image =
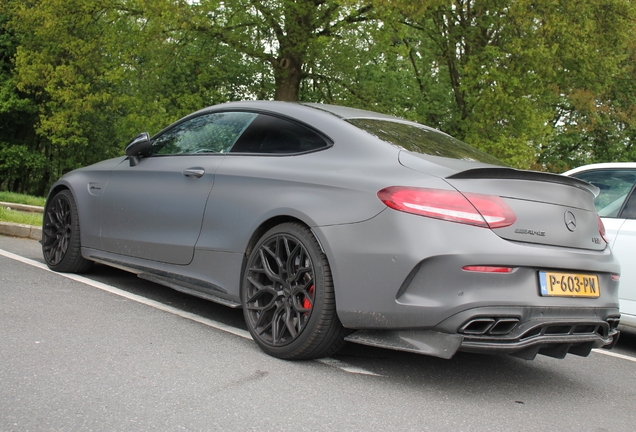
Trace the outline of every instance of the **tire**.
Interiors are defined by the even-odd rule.
[[[42,235],[42,247],[44,259],[50,269],[59,272],[82,273],[89,270],[93,262],[85,259],[81,255],[80,230],[78,213],[76,204],[72,194],[69,190],[61,190],[53,198],[48,200],[44,211]]]
[[[253,338],[263,351],[277,358],[293,360],[311,359],[334,355],[345,343],[344,338],[347,334],[336,314],[335,295],[329,264],[316,239],[308,228],[298,223],[284,223],[269,230],[261,238],[248,256],[241,283],[241,296],[245,321]]]

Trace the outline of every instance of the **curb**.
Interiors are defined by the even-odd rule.
[[[42,228],[23,224],[19,224],[6,222],[0,222],[0,234],[3,235],[15,237],[27,238],[40,241],[42,237]]]
[[[32,226],[24,224],[20,224],[7,222],[0,222],[0,235],[12,236],[13,237],[26,238],[41,241],[42,237],[42,228],[38,226]],[[44,211],[44,207],[4,202],[0,202],[0,207],[10,208],[17,211],[43,213]]]
[[[0,202],[0,207],[10,208],[13,210],[21,211],[26,212],[30,212],[43,213],[44,211],[44,207],[28,205],[11,203],[7,202]]]

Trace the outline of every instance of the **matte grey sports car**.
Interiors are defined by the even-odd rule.
[[[215,106],[193,113],[153,136],[141,134],[126,147],[126,155],[67,173],[52,187],[46,205],[43,230],[43,254],[51,270],[82,273],[95,261],[134,272],[141,278],[232,307],[242,307],[249,332],[264,351],[279,358],[302,359],[332,355],[347,341],[450,358],[458,351],[512,354],[530,360],[540,353],[562,359],[567,353],[587,356],[594,347],[611,348],[617,341],[619,265],[609,250],[593,201],[597,188],[579,179],[508,168],[497,160],[437,130],[389,116],[337,106],[275,102],[240,102]]]

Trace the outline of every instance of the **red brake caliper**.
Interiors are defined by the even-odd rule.
[[[308,298],[306,297],[303,302],[303,308],[306,309],[310,309],[312,308],[312,304]],[[314,285],[312,285],[309,289],[308,291],[311,296],[313,297],[314,293]],[[308,313],[309,312],[305,313],[308,314]]]

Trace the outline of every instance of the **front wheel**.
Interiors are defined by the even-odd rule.
[[[88,270],[92,265],[92,261],[87,260],[81,256],[80,231],[77,207],[72,194],[69,190],[62,190],[48,200],[44,211],[42,235],[42,246],[44,259],[51,270],[62,272],[82,273]]]
[[[262,236],[249,255],[243,275],[241,293],[244,314],[248,329],[256,342],[267,354],[283,359],[312,359],[332,355],[343,346],[346,333],[336,314],[334,289],[329,264],[317,241],[309,229],[297,223],[284,223],[271,229]]]

